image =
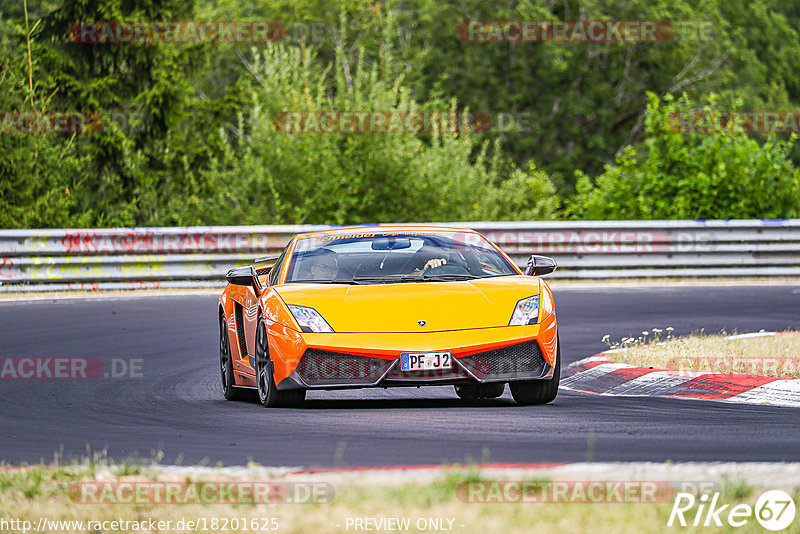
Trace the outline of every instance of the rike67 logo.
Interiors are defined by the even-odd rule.
[[[704,494],[697,497],[690,493],[679,493],[675,496],[675,500],[666,526],[722,527],[726,523],[732,527],[740,527],[748,524],[753,518],[764,528],[771,531],[781,531],[790,526],[795,518],[796,506],[792,497],[784,491],[778,490],[771,490],[762,494],[753,506],[744,503],[733,506],[720,503],[720,493]]]

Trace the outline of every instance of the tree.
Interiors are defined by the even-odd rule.
[[[494,184],[502,181],[504,170],[495,147],[487,141],[472,138],[477,134],[444,132],[420,135],[413,133],[286,133],[276,126],[275,116],[287,112],[313,113],[330,110],[341,112],[378,111],[395,113],[412,110],[457,112],[456,102],[434,99],[417,103],[404,83],[393,53],[391,16],[386,22],[381,62],[371,66],[365,65],[363,49],[352,64],[343,40],[338,47],[335,64],[327,71],[316,60],[313,49],[278,43],[252,53],[246,64],[253,77],[250,112],[241,118],[237,142],[231,143],[212,180],[219,185],[219,195],[207,202],[199,198],[196,213],[224,222],[303,223],[350,223],[474,219],[497,210],[489,206],[497,198],[491,194]]]
[[[76,200],[82,192],[82,172],[87,160],[75,152],[75,136],[54,134],[15,133],[16,118],[14,113],[20,111],[47,112],[50,104],[45,92],[36,93],[35,89],[39,87],[38,76],[35,80],[34,91],[30,90],[33,69],[38,71],[38,62],[35,56],[28,56],[26,43],[29,37],[35,39],[32,24],[21,23],[7,26],[0,33],[0,109],[3,113],[3,130],[0,134],[0,228],[61,227],[71,225],[85,225],[89,220],[77,213]]]
[[[593,182],[588,176],[578,171],[577,194],[568,204],[573,217],[581,219],[720,219],[743,218],[788,218],[800,216],[800,172],[791,161],[789,155],[795,136],[788,141],[777,141],[773,136],[762,144],[742,133],[730,129],[714,134],[682,133],[675,127],[674,114],[681,110],[693,109],[692,103],[686,96],[676,101],[670,94],[662,100],[649,92],[646,126],[646,139],[639,151],[630,147]],[[717,109],[714,97],[703,109],[707,114]]]
[[[158,21],[189,20],[193,19],[193,3],[182,0],[134,0],[121,4],[114,0],[101,0],[87,3],[80,0],[63,0],[60,7],[44,17],[41,42],[35,50],[40,66],[38,73],[43,85],[53,91],[52,105],[57,109],[73,109],[98,113],[104,117],[102,129],[90,135],[79,136],[76,140],[79,150],[92,160],[85,170],[84,184],[87,192],[80,197],[80,208],[98,226],[157,224],[159,209],[164,191],[184,182],[185,175],[203,165],[213,147],[205,146],[204,139],[214,129],[201,102],[197,106],[199,114],[193,108],[196,98],[188,74],[193,56],[198,48],[182,44],[146,44],[138,43],[88,44],[72,42],[69,37],[70,25],[77,22],[108,21]]]

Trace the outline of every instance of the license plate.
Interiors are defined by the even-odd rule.
[[[401,353],[401,370],[406,371],[452,369],[452,357],[449,351],[443,352],[413,353]]]

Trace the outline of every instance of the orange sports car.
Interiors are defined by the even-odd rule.
[[[557,395],[560,372],[560,353],[553,293],[539,276],[556,270],[554,259],[533,255],[524,274],[505,253],[480,234],[466,228],[383,226],[345,228],[295,235],[278,257],[256,259],[254,265],[232,269],[226,276],[228,283],[219,300],[220,368],[224,396],[230,400],[245,398],[257,390],[259,401],[268,407],[300,405],[309,389],[326,389],[436,385],[453,385],[459,398],[471,400],[500,397],[507,382],[514,400],[523,405],[550,403]]]

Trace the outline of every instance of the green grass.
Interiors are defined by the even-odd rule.
[[[206,518],[240,518],[250,520],[271,517],[278,518],[279,532],[300,533],[342,533],[349,518],[405,517],[411,521],[411,532],[416,532],[415,521],[427,518],[447,518],[453,520],[453,532],[468,533],[566,532],[571,533],[596,532],[633,533],[665,531],[673,502],[650,504],[632,503],[614,504],[564,503],[469,503],[458,489],[467,483],[501,479],[496,475],[488,475],[473,465],[445,469],[431,482],[396,482],[389,473],[376,480],[361,480],[333,475],[307,476],[296,480],[304,482],[330,480],[336,490],[332,502],[311,504],[171,505],[97,505],[76,503],[70,493],[70,484],[79,481],[108,480],[116,481],[151,480],[187,482],[237,480],[227,475],[168,476],[135,461],[118,464],[92,460],[64,465],[27,467],[20,470],[0,469],[0,517],[25,519],[36,523],[42,515],[50,519],[104,520],[171,520]],[[754,503],[763,490],[742,479],[718,480],[721,503]],[[742,528],[679,528],[675,532],[761,532],[760,526],[754,520]],[[550,480],[530,473],[523,480],[543,482]],[[800,533],[800,518],[784,532]],[[800,488],[794,488],[795,501],[800,497]],[[238,480],[253,481],[253,476],[244,476]],[[229,529],[230,532],[249,532],[245,529]]]

